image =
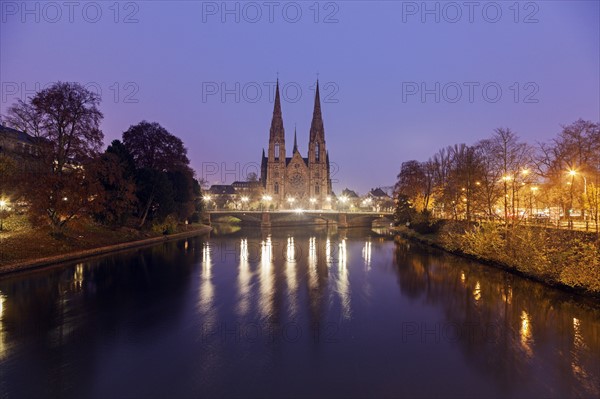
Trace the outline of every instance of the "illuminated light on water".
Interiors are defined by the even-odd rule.
[[[287,242],[286,253],[286,257],[288,262],[295,261],[295,253],[294,238],[292,237],[288,237]]]
[[[211,246],[209,242],[203,243],[202,256],[202,267],[200,291],[200,310],[207,315],[211,313],[214,294],[214,285],[211,280],[212,264]]]
[[[582,353],[589,352],[589,349],[585,343],[581,331],[581,321],[577,318],[573,318],[573,330],[574,334],[573,341],[574,350],[571,353],[571,365],[572,373],[581,385],[585,387],[587,392],[593,392],[598,397],[600,394],[600,386],[595,385],[593,378],[591,378],[589,373],[581,362],[580,358]]]
[[[464,272],[461,271],[461,277],[460,275],[461,283],[464,285],[466,281],[466,277]]]
[[[272,249],[273,251],[271,236],[269,235],[266,240],[261,241],[261,264],[260,287],[260,294],[259,305],[260,311],[263,317],[268,317],[272,315],[274,284],[274,279],[272,273]]]
[[[312,289],[316,288],[318,284],[317,261],[317,256],[316,237],[310,237],[309,240],[308,263],[308,283],[310,288]]]
[[[481,286],[479,281],[477,281],[474,289],[473,294],[475,301],[479,301],[481,298]]]
[[[346,268],[347,264],[346,242],[346,239],[342,239],[342,241],[338,244],[339,254],[338,265],[340,269],[345,268]]]
[[[288,288],[288,298],[290,302],[290,313],[292,316],[296,314],[297,310],[297,299],[296,294],[298,286],[296,275],[295,247],[295,246],[293,237],[288,237],[287,241],[286,256],[285,268],[286,280]]]
[[[326,264],[329,268],[330,267],[332,263],[331,246],[332,246],[330,238],[328,237],[326,241],[326,249],[325,247],[326,253]]]
[[[525,311],[522,311],[521,315],[521,319],[520,336],[521,345],[525,351],[528,356],[532,356],[532,350],[531,345],[533,341],[529,314]]]
[[[6,298],[2,293],[0,290],[0,360],[1,360],[5,357],[7,353],[7,349],[6,340],[3,324],[3,316],[5,309],[5,302]]]
[[[343,239],[339,244],[338,275],[337,282],[337,290],[342,308],[342,315],[345,319],[349,319],[351,316],[350,289],[349,278],[347,264],[346,239]]]
[[[248,242],[246,238],[242,238],[240,244],[240,258],[238,278],[239,301],[238,304],[237,309],[240,315],[245,315],[249,309],[249,297],[251,274],[249,260],[249,255]]]
[[[184,250],[187,252],[189,245],[188,241],[187,239],[184,243]]]
[[[371,263],[371,243],[370,241],[366,241],[362,251],[362,255],[365,263],[365,265],[369,270]]]
[[[512,302],[512,287],[509,286],[505,294],[503,291],[502,297],[504,302],[511,304]]]
[[[75,267],[75,271],[73,277],[73,286],[76,290],[81,289],[83,285],[84,275],[84,268],[83,263],[78,263]]]

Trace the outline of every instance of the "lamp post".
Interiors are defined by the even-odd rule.
[[[269,203],[272,199],[272,197],[268,195],[263,195],[262,199],[261,206],[262,207],[263,202],[267,203],[267,212],[269,209]]]
[[[207,206],[207,210],[209,209],[209,205],[211,200],[212,199],[210,195],[204,195],[206,196],[202,196],[204,197],[202,198],[204,202],[205,202]]]
[[[247,206],[247,202],[248,204],[249,198],[246,196],[242,196],[241,198],[242,206],[242,210],[246,210],[244,208],[248,207]]]
[[[348,200],[348,197],[344,195],[340,197],[340,201],[342,204],[343,205],[341,207],[343,211],[344,206]]]
[[[315,198],[310,198],[310,200],[309,200],[311,204],[312,207],[315,208],[315,205],[317,201]]]
[[[291,210],[294,202],[295,202],[295,198],[293,197],[288,197],[287,200],[290,206],[290,208]]]

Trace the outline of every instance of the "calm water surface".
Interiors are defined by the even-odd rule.
[[[303,229],[233,230],[116,254],[89,261],[0,280],[0,397],[123,397],[292,396],[529,397],[600,397],[600,306],[491,268],[405,242],[397,243],[371,230],[332,231]]]

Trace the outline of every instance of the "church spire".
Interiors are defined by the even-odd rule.
[[[313,117],[310,130],[310,143],[318,139],[324,141],[324,129],[321,111],[319,85],[318,79],[317,78],[316,88],[314,108],[313,113]]]
[[[274,106],[272,121],[270,131],[270,139],[279,138],[283,139],[284,135],[283,121],[280,101],[279,84],[277,78]]]
[[[294,142],[293,153],[298,152],[297,139],[296,126],[295,124],[294,137]]]

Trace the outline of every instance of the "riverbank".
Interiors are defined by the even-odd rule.
[[[567,292],[600,299],[600,247],[592,235],[580,232],[567,231],[558,233],[539,228],[520,228],[508,232],[496,225],[484,225],[465,228],[464,224],[449,222],[436,232],[424,234],[403,226],[395,227],[398,236],[466,258],[486,264]]]
[[[57,238],[50,235],[48,228],[16,228],[12,230],[0,232],[0,276],[11,273],[39,268],[58,263],[87,258],[116,251],[199,235],[210,231],[211,227],[200,224],[181,226],[176,232],[166,235],[156,231],[143,231],[127,228],[111,229],[97,225],[83,222],[73,224],[63,237]]]

